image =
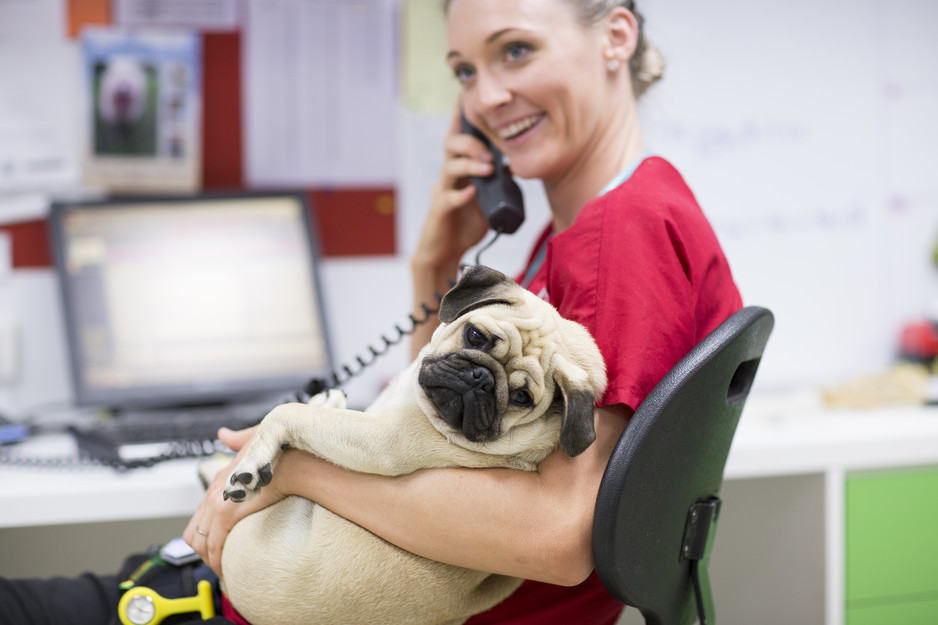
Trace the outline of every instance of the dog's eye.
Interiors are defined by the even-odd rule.
[[[486,337],[482,332],[472,325],[467,325],[465,331],[465,340],[468,345],[473,348],[480,349],[484,348],[488,342]]]
[[[527,391],[523,389],[518,390],[513,392],[511,396],[511,402],[516,405],[523,407],[529,406],[533,404],[533,400],[531,396]]]

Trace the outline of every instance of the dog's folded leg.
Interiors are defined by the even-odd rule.
[[[277,407],[266,416],[245,451],[242,459],[232,472],[224,493],[225,498],[238,502],[245,501],[257,494],[258,490],[270,483],[276,463],[284,450],[294,448],[312,453],[341,466],[355,470],[390,475],[414,470],[413,461],[409,454],[394,454],[403,437],[392,419],[355,411],[325,407],[336,402],[336,398],[331,398],[322,406],[299,404],[284,404]],[[343,401],[342,393],[335,393]],[[424,427],[431,427],[423,420]]]
[[[245,458],[235,469],[224,492],[224,498],[239,502],[245,501],[255,495],[259,489],[269,484],[272,477],[273,466],[283,450],[295,444],[295,428],[272,427],[270,422],[266,427],[262,424],[251,443]],[[307,403],[310,407],[326,409],[346,409],[347,397],[341,390],[329,389],[310,398]],[[310,414],[305,414],[302,418],[315,418]]]

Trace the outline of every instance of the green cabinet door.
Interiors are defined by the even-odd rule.
[[[846,488],[846,600],[849,625],[863,625],[877,623],[921,625],[928,623],[938,624],[938,468],[850,476]]]

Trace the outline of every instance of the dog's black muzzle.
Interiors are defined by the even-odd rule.
[[[472,442],[484,442],[494,440],[499,436],[499,377],[484,361],[492,358],[476,350],[463,351],[429,356],[424,359],[418,377],[418,382],[442,419]],[[501,372],[500,366],[496,371]]]

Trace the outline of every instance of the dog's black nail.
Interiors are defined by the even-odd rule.
[[[226,501],[229,499],[229,495],[227,491],[223,491],[223,500]]]
[[[262,467],[258,471],[258,480],[257,487],[260,488],[266,486],[271,483],[272,477],[272,471],[271,464],[269,463]]]
[[[290,447],[289,443],[283,443],[280,447],[281,450],[284,451],[288,450]]]
[[[248,472],[243,472],[233,477],[235,478],[232,482],[233,486],[238,483],[247,485],[250,484],[254,477],[252,473]]]

